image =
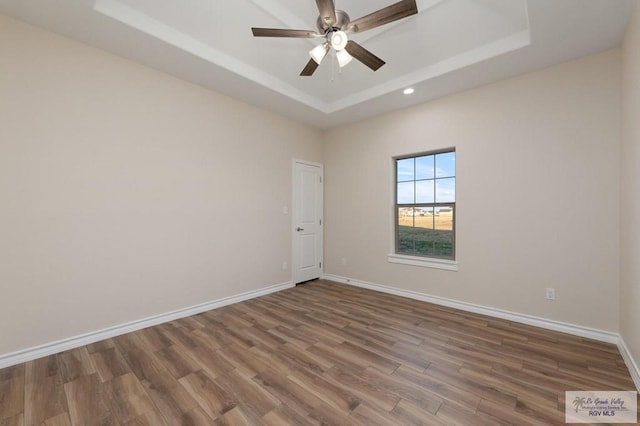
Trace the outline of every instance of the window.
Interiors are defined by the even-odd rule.
[[[446,150],[395,158],[396,183],[395,212],[395,253],[399,255],[450,260],[455,260],[455,149]]]

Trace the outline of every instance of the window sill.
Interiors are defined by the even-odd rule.
[[[392,254],[388,254],[388,262],[408,265],[454,271],[458,271],[458,263],[455,261],[432,258],[425,258],[414,256]]]

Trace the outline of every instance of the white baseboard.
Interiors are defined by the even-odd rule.
[[[461,310],[485,315],[565,333],[614,344],[617,344],[619,340],[619,334],[577,325],[509,311],[459,301],[412,291],[400,289],[384,285],[367,282],[329,274],[324,274],[323,278],[329,280],[386,293],[445,306]]]
[[[279,284],[200,304],[170,312],[142,319],[73,337],[31,348],[7,354],[0,355],[0,369],[79,347],[92,343],[174,320],[194,315],[214,309],[294,287],[293,281]]]
[[[637,391],[640,392],[640,370],[629,350],[624,341],[621,336],[617,345],[620,352],[623,358],[633,380],[635,384]]]
[[[638,391],[640,393],[640,371],[620,334],[538,317],[454,300],[396,288],[384,285],[328,274],[323,274],[322,278],[328,280],[390,294],[431,303],[465,311],[476,313],[551,330],[600,341],[617,345]]]

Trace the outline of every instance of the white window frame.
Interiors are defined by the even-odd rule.
[[[408,254],[397,253],[398,242],[397,239],[398,234],[397,231],[397,212],[398,208],[397,199],[397,168],[396,164],[397,160],[451,152],[456,152],[455,147],[405,155],[400,155],[392,157],[392,173],[393,175],[391,197],[392,201],[391,238],[391,249],[387,259],[389,263],[431,268],[452,271],[458,271],[457,240],[456,218],[457,212],[457,192],[456,199],[453,203],[445,203],[454,205],[454,217],[453,221],[454,243],[454,259],[448,259],[433,257],[408,255]],[[457,185],[457,170],[456,172],[456,187]]]

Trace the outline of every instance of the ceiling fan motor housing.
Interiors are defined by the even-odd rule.
[[[346,30],[350,22],[350,18],[348,14],[341,10],[336,9],[335,12],[336,14],[337,22],[332,25],[324,21],[321,16],[318,17],[317,22],[317,27],[320,34],[326,34],[330,32],[341,30],[343,31]]]

